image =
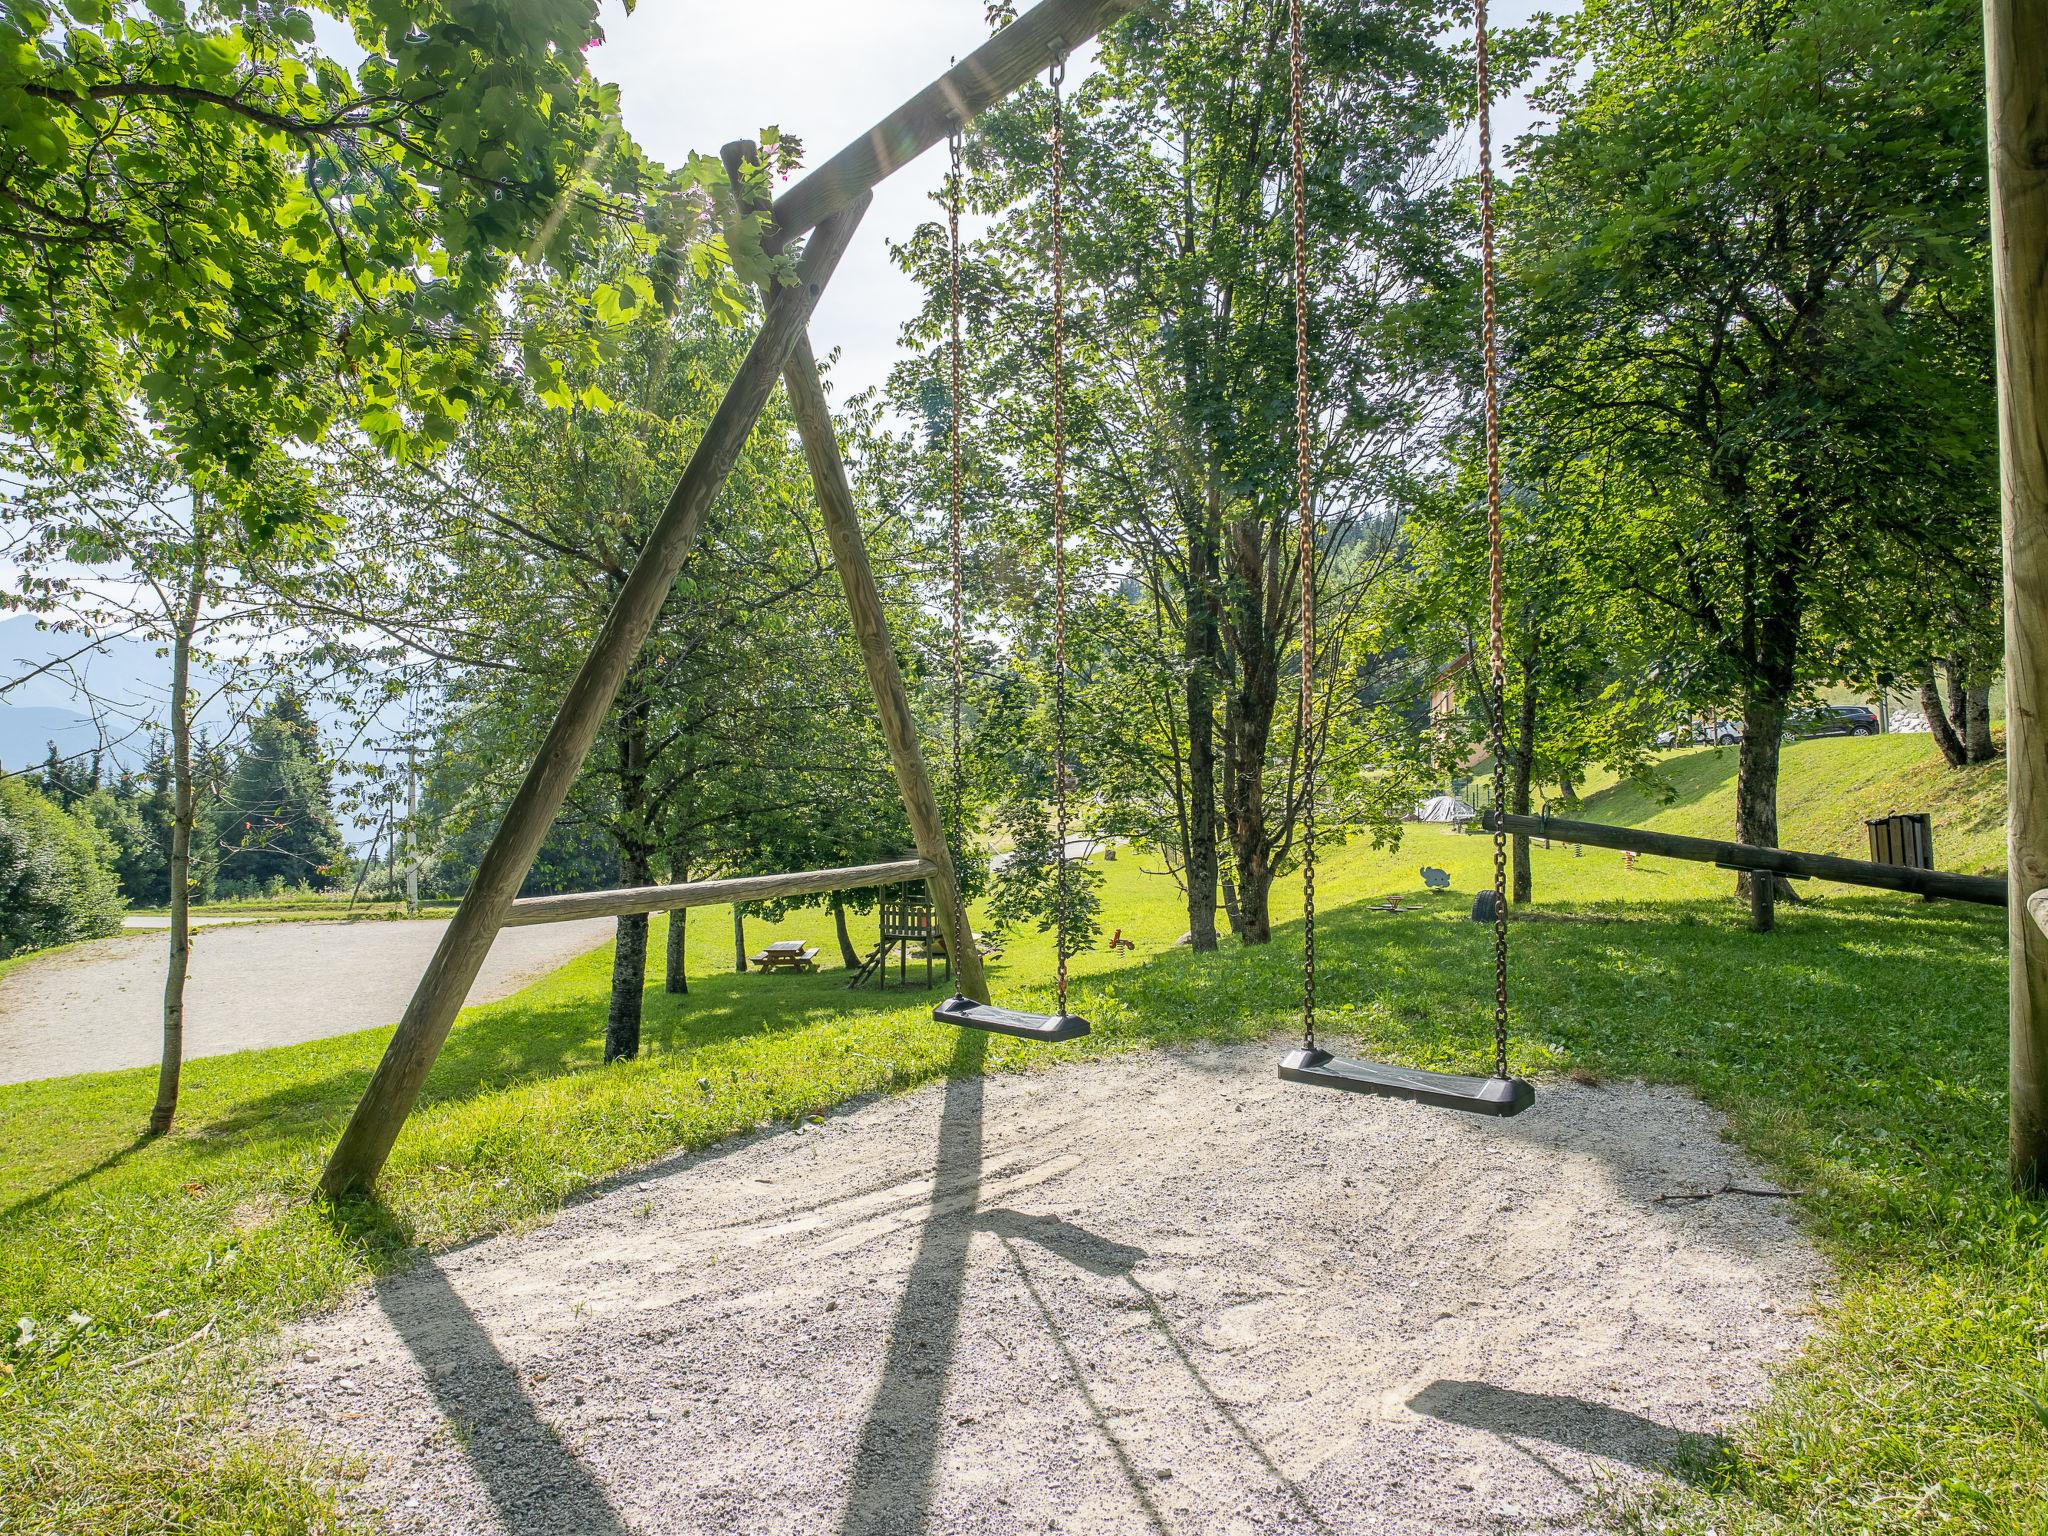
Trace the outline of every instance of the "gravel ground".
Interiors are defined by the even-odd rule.
[[[251,1048],[292,1044],[397,1022],[446,926],[445,919],[404,921],[245,923],[195,933],[187,994],[185,1051],[188,1059]],[[0,978],[0,1084],[149,1064],[159,1060],[167,935],[137,933],[79,946],[33,960]],[[469,997],[474,1003],[506,996],[612,936],[612,921],[599,919],[502,930]]]
[[[642,1171],[540,1228],[450,1253],[305,1326],[280,1347],[256,1406],[258,1425],[303,1434],[356,1467],[350,1495],[402,1533],[699,1533],[986,1536],[1002,1533],[1427,1533],[1579,1530],[1598,1488],[1639,1479],[1758,1399],[1767,1372],[1804,1338],[1825,1270],[1797,1233],[1789,1200],[1714,1190],[1769,1187],[1719,1138],[1717,1116],[1676,1090],[1543,1085],[1535,1111],[1503,1123],[1277,1083],[1269,1049],[1132,1057],[936,1086]]]

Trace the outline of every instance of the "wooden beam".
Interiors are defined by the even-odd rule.
[[[1791,878],[1814,878],[1997,906],[2007,905],[2007,883],[2004,877],[1967,875],[1672,834],[1649,830],[1510,813],[1501,818],[1509,832],[1698,862],[1744,872],[1777,874]],[[1491,832],[1497,815],[1489,811],[1481,814],[1478,824]]]
[[[827,532],[918,851],[933,866],[930,878],[935,913],[954,964],[957,992],[976,1001],[990,1002],[981,954],[965,920],[965,909],[942,814],[923,756],[884,610],[867,557],[864,539],[828,405],[807,336],[793,347],[784,375]]]
[[[879,182],[1049,68],[1056,40],[1071,52],[1144,0],[1045,0],[1000,31],[942,77],[928,85],[860,137],[807,174],[774,201],[773,222],[784,240],[792,239],[875,187]]]
[[[2048,888],[2032,894],[2026,902],[2026,908],[2037,930],[2044,936],[2048,936]]]
[[[926,859],[906,856],[892,861],[845,867],[518,899],[512,902],[504,923],[508,927],[673,910],[694,907],[780,899],[928,879],[937,867]]]
[[[814,355],[806,334],[792,348],[783,374],[803,448],[896,777],[918,851],[933,867],[930,882],[935,912],[953,961],[956,991],[976,1001],[990,1001],[980,947],[973,941],[942,812],[929,776],[884,609],[868,559],[858,513]],[[735,189],[747,185],[740,166],[759,163],[758,148],[748,141],[724,145],[720,154]],[[769,238],[781,239],[783,231],[771,224]]]
[[[569,686],[545,741],[508,808],[370,1083],[326,1165],[319,1188],[332,1199],[363,1192],[373,1185],[534,859],[578,774],[624,679],[666,601],[697,535],[703,516],[722,489],[867,205],[863,199],[819,226],[802,257],[796,282],[773,294],[759,333],[695,449],[581,669]]]
[[[2013,890],[2032,893],[2048,886],[2048,723],[2041,715],[2048,702],[2048,7],[2039,0],[1985,0],[1993,287],[1996,310],[2003,520],[2010,874]],[[2048,1188],[2048,936],[2015,905],[2010,927],[2009,1038],[2009,1164],[2014,1187],[2036,1193]]]

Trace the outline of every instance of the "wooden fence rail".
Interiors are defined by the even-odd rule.
[[[866,865],[730,878],[675,884],[523,898],[511,903],[504,926],[525,926],[594,917],[613,917],[702,906],[772,900],[927,879],[936,872],[936,865],[920,857],[905,858]]]
[[[1508,832],[1711,864],[1746,872],[1772,873],[1794,878],[1814,878],[1997,906],[2008,904],[2007,880],[2001,876],[1967,875],[1672,834],[1641,829],[1510,813],[1501,818]],[[1481,814],[1478,824],[1491,832],[1498,814],[1490,811]]]

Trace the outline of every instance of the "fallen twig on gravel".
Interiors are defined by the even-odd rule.
[[[1788,1199],[1803,1198],[1806,1192],[1798,1190],[1784,1190],[1740,1185],[1729,1183],[1716,1189],[1703,1191],[1677,1191],[1661,1193],[1652,1197],[1654,1203],[1694,1202],[1708,1200],[1723,1195],[1739,1195],[1763,1198],[1779,1198]]]

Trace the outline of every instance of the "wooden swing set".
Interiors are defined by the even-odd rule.
[[[989,997],[980,951],[960,929],[962,904],[941,810],[926,766],[808,332],[810,317],[880,182],[972,121],[1137,4],[1137,0],[1044,0],[773,200],[763,241],[773,251],[807,235],[794,282],[768,295],[760,329],[692,455],[485,853],[368,1087],[328,1160],[319,1188],[333,1198],[363,1193],[374,1184],[499,930],[504,926],[764,899],[926,880],[962,998],[985,1004]],[[916,847],[916,857],[865,866],[542,898],[514,899],[613,705],[623,678],[650,631],[779,377],[788,395]]]
[[[773,201],[763,242],[773,251],[807,235],[794,282],[768,295],[762,326],[684,471],[491,842],[368,1087],[329,1159],[319,1185],[330,1198],[362,1194],[374,1184],[499,930],[505,926],[927,881],[947,951],[954,957],[958,1012],[989,1000],[980,954],[966,925],[945,824],[925,764],[807,331],[811,315],[880,181],[971,122],[1143,0],[1044,0]],[[861,866],[516,901],[521,885],[779,376],[786,387],[916,846],[916,856]],[[2018,1187],[2048,1187],[2048,754],[2038,717],[2048,693],[2048,85],[2048,9],[2035,0],[1985,0],[2003,504],[2010,823],[2010,1169]],[[1400,1070],[1334,1061],[1315,1047],[1312,936],[1307,951],[1304,1048],[1283,1063],[1282,1075],[1335,1087],[1427,1100],[1442,1083],[1394,1081]],[[1039,1018],[982,1006],[968,1026],[1051,1039]],[[1527,1091],[1507,1074],[1503,930],[1494,1077],[1473,1084]],[[1945,889],[1931,894],[1993,900],[1988,881],[1981,890]],[[1313,655],[1313,629],[1304,588],[1304,654]],[[1297,113],[1301,89],[1297,10],[1293,82]],[[1297,114],[1295,173],[1298,218],[1302,169]],[[1496,817],[1488,829],[1503,838],[1514,818]],[[1309,570],[1308,508],[1304,495],[1304,572]],[[1484,38],[1484,0],[1475,7]]]

